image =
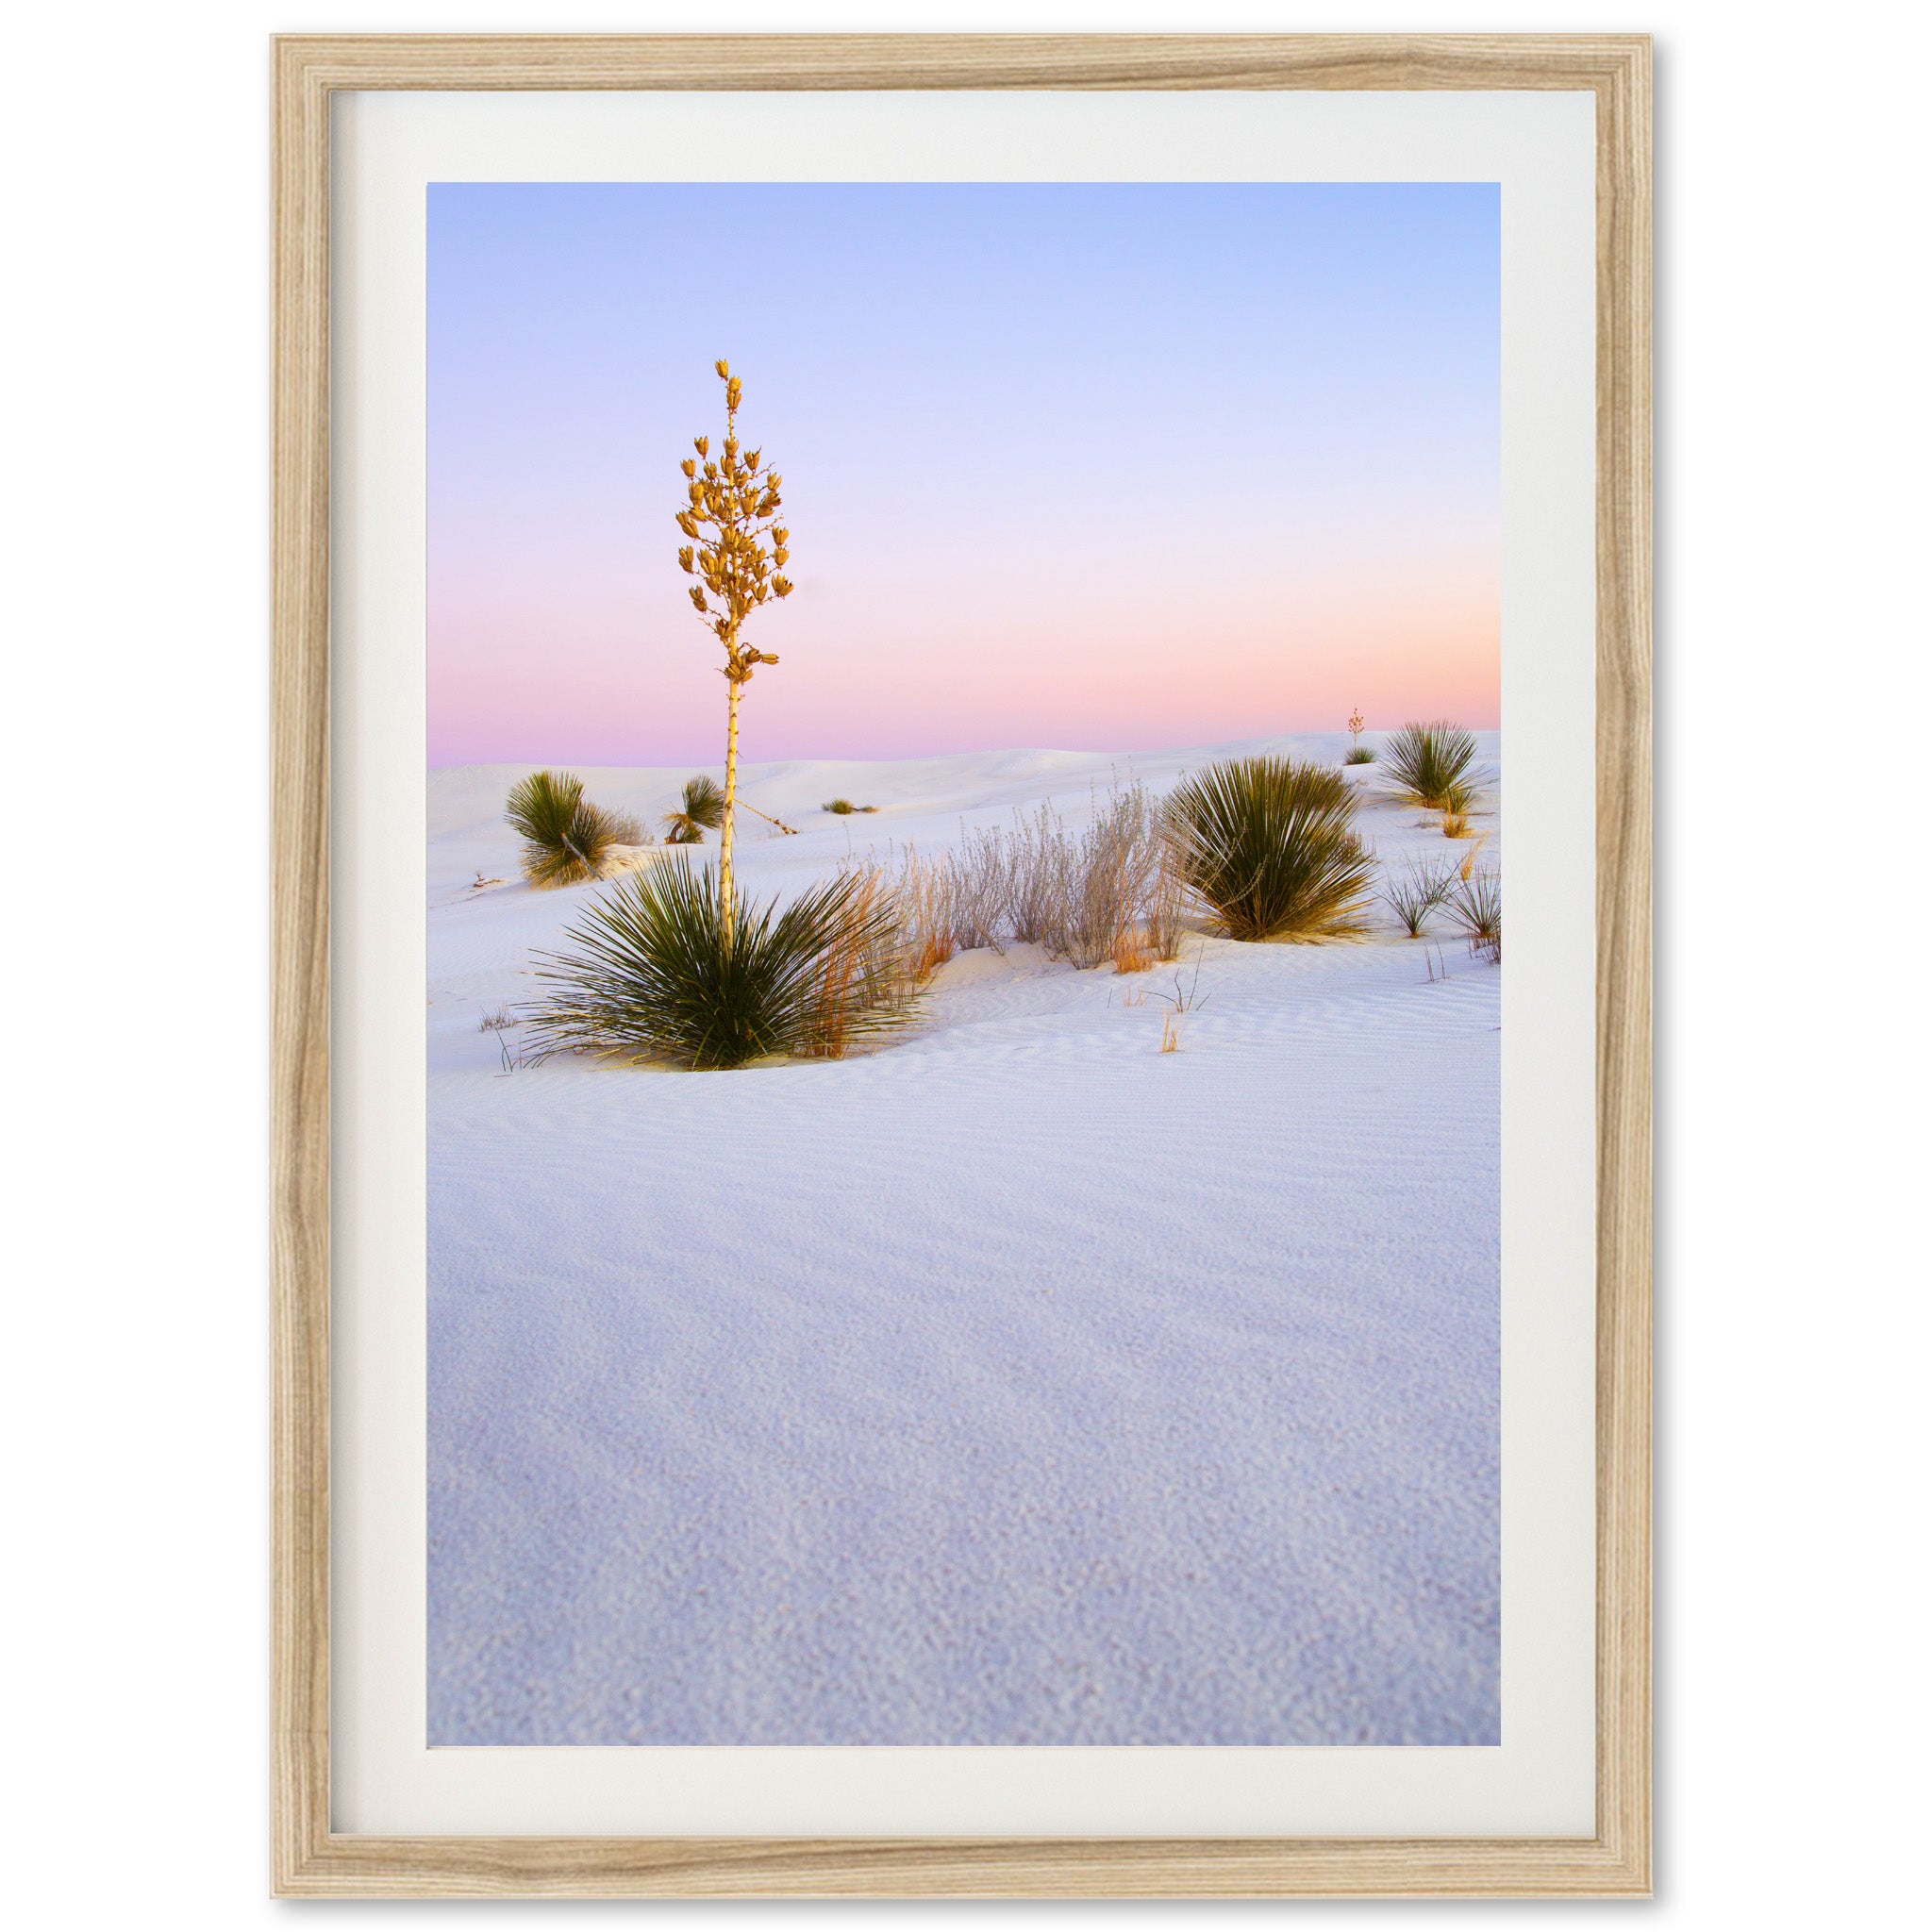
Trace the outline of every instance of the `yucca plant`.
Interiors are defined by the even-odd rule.
[[[1348,724],[1352,741],[1351,746],[1343,759],[1343,764],[1352,766],[1374,762],[1374,753],[1360,742],[1365,724],[1365,719],[1358,707],[1352,711]]]
[[[1344,765],[1355,766],[1375,762],[1375,754],[1369,748],[1357,744],[1353,746],[1345,755],[1343,760]]]
[[[682,790],[680,807],[664,815],[663,822],[668,844],[702,844],[704,829],[717,829],[724,821],[724,794],[717,783],[707,775],[699,774],[687,780]]]
[[[1474,785],[1471,769],[1477,754],[1476,741],[1467,729],[1447,721],[1407,724],[1390,737],[1383,749],[1382,761],[1393,778],[1400,797],[1428,809],[1442,809],[1457,784]]]
[[[621,820],[590,803],[584,795],[584,780],[572,774],[541,769],[515,785],[507,798],[506,820],[525,840],[521,864],[525,877],[534,886],[547,889],[577,883],[596,876],[610,846],[628,841],[620,835],[637,829],[634,821]]]
[[[789,557],[789,531],[775,521],[781,508],[781,475],[761,463],[760,450],[742,451],[736,427],[743,385],[722,358],[713,366],[725,390],[726,427],[720,460],[710,460],[708,437],[694,438],[695,458],[683,459],[680,467],[687,483],[687,505],[675,514],[676,525],[690,541],[676,552],[680,569],[700,580],[688,590],[695,612],[723,647],[729,697],[718,887],[723,930],[728,940],[735,919],[733,859],[740,707],[742,691],[759,664],[777,665],[778,658],[744,643],[741,633],[748,617],[770,599],[784,600],[794,588],[782,573]]]
[[[1428,915],[1445,903],[1455,883],[1455,864],[1433,868],[1411,858],[1406,860],[1401,877],[1386,871],[1381,895],[1396,916],[1408,937],[1423,937]]]
[[[1357,937],[1366,930],[1366,903],[1374,863],[1351,826],[1357,804],[1353,790],[1335,769],[1279,757],[1257,757],[1217,764],[1185,781],[1170,797],[1167,819],[1189,887],[1208,908],[1221,931],[1233,939],[1313,941]]]
[[[727,925],[720,878],[708,866],[695,875],[682,853],[668,862],[625,879],[565,931],[572,950],[537,955],[541,997],[522,1009],[528,1025],[526,1061],[568,1051],[636,1062],[665,1061],[697,1070],[733,1069],[772,1055],[842,1052],[849,1042],[902,1017],[908,1002],[875,963],[890,958],[897,941],[897,908],[871,873],[846,873],[814,888],[780,909],[775,901],[741,904]]]
[[[1476,871],[1470,879],[1458,881],[1444,903],[1448,913],[1466,938],[1469,952],[1500,964],[1502,925],[1500,878],[1493,867],[1486,866]]]

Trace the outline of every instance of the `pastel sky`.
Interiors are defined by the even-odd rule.
[[[1499,724],[1499,194],[1495,185],[439,184],[429,189],[429,756],[432,762],[719,763],[725,708],[719,649],[688,605],[674,521],[693,434],[722,434],[721,355],[744,380],[741,430],[783,473],[795,595],[758,613],[746,636],[781,658],[747,688],[742,746],[750,758],[912,756],[1018,746],[1134,751],[1342,725],[1357,704],[1374,728],[1442,714],[1480,728]]]

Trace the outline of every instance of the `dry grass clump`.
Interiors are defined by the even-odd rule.
[[[1146,897],[1143,925],[1148,945],[1156,959],[1166,964],[1178,958],[1184,930],[1183,916],[1187,894],[1186,870],[1178,845],[1170,834],[1163,808],[1155,873]]]
[[[506,820],[525,840],[521,859],[524,875],[535,888],[549,889],[579,883],[597,876],[611,845],[644,842],[636,819],[601,808],[585,798],[583,780],[573,774],[541,769],[517,783],[507,796]]]
[[[1467,729],[1445,720],[1407,724],[1388,739],[1382,757],[1403,800],[1434,810],[1449,809],[1457,787],[1467,787],[1464,809],[1474,801],[1473,768],[1477,750],[1475,739]]]
[[[922,981],[959,951],[986,947],[1004,953],[1011,868],[1011,857],[998,830],[963,830],[959,846],[929,861],[909,845],[901,859],[891,891],[900,910],[906,968],[915,981]]]
[[[840,797],[824,803],[821,808],[825,812],[836,815],[869,814],[877,812],[878,807],[870,805],[859,806],[845,798]]]
[[[1159,813],[1152,807],[1142,786],[1114,789],[1104,805],[1096,803],[1093,820],[1056,872],[1062,887],[1058,926],[1047,942],[1050,949],[1082,971],[1117,958],[1126,939],[1136,933],[1157,873],[1163,835]]]
[[[899,941],[899,920],[890,883],[876,867],[855,868],[856,890],[820,960],[801,1052],[809,1058],[841,1058],[855,1045],[908,1012],[914,992],[906,976]]]
[[[1154,960],[1172,959],[1178,951],[1184,882],[1168,840],[1163,810],[1139,783],[1112,788],[1104,801],[1096,797],[1091,824],[1077,836],[1043,803],[1030,819],[1016,814],[1013,830],[1002,843],[1007,863],[1006,921],[1015,941],[1034,944],[1083,970],[1111,961],[1118,972],[1136,973]]]
[[[1469,822],[1481,795],[1474,784],[1458,779],[1446,788],[1441,808],[1441,827],[1445,837],[1455,840],[1470,839],[1477,836]]]
[[[1016,810],[1008,851],[1008,924],[1014,941],[1054,950],[1065,920],[1064,902],[1071,888],[1074,851],[1063,825],[1044,802],[1029,820]]]
[[[724,824],[725,801],[724,791],[714,780],[704,774],[697,774],[687,780],[682,790],[680,806],[665,815],[662,821],[668,845],[703,844],[705,829],[719,829]]]
[[[1178,849],[1190,890],[1208,907],[1220,930],[1238,941],[1318,941],[1357,937],[1367,930],[1365,906],[1374,862],[1352,827],[1357,801],[1350,785],[1335,769],[1279,757],[1259,757],[1219,763],[1186,781],[1168,801],[1169,832]]]
[[[1502,936],[1500,877],[1494,867],[1485,866],[1458,882],[1445,901],[1446,911],[1466,938],[1469,952],[1500,965]]]
[[[1381,897],[1395,914],[1408,937],[1417,938],[1424,935],[1427,916],[1446,902],[1456,878],[1454,862],[1435,868],[1411,858],[1406,860],[1401,877],[1386,871]]]
[[[785,906],[735,901],[727,913],[717,876],[708,868],[694,875],[682,853],[672,861],[623,880],[565,932],[573,950],[537,956],[543,995],[524,1011],[530,1029],[525,1064],[566,1051],[636,1062],[663,1061],[697,1070],[730,1069],[776,1054],[839,1056],[856,1041],[901,1020],[908,1006],[895,970],[898,911],[874,872],[846,872]]]
[[[1092,823],[1076,835],[1043,803],[1031,817],[1016,812],[1012,827],[964,829],[958,846],[930,861],[908,847],[892,883],[901,915],[906,971],[920,981],[960,951],[1029,943],[1083,970],[1111,962],[1117,972],[1133,973],[1178,955],[1187,879],[1160,808],[1139,784],[1115,788],[1095,803]]]
[[[892,891],[904,970],[914,983],[923,983],[940,966],[949,961],[959,948],[956,919],[958,894],[954,871],[944,855],[933,862],[923,859],[915,847],[908,847],[902,858]]]
[[[1375,762],[1375,753],[1366,746],[1356,744],[1344,755],[1343,763],[1348,766],[1357,766]]]

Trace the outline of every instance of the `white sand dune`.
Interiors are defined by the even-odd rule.
[[[940,972],[917,1027],[861,1058],[703,1074],[555,1061],[508,1074],[481,1013],[529,995],[528,949],[552,946],[595,887],[539,894],[519,884],[501,800],[523,766],[437,772],[430,784],[430,1742],[441,1744],[1070,1744],[1488,1743],[1499,1739],[1498,1081],[1501,974],[1443,936],[1448,979],[1430,981],[1422,945],[1390,931],[1356,946],[1250,946],[1190,937],[1182,973],[1199,991],[1179,1054],[1159,1053],[1160,1006],[1123,999],[1174,978],[1052,965],[1029,948],[963,955]],[[746,795],[803,836],[741,835],[745,887],[789,891],[855,850],[914,839],[924,851],[1050,796],[1075,824],[1116,770],[1159,787],[1226,749],[1336,754],[1346,739],[1285,739],[1134,758],[1029,751],[905,762],[753,765]],[[1462,853],[1377,793],[1375,766],[1360,768],[1364,827],[1383,855]],[[661,813],[687,771],[587,771],[599,801]],[[817,808],[841,792],[879,813],[836,820]]]

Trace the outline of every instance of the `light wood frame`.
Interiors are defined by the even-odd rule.
[[[275,43],[273,1884],[278,1895],[1643,1895],[1650,1874],[1650,43],[1647,36],[1325,36],[281,37]],[[1597,1834],[1589,1840],[763,1840],[337,1836],[329,1827],[329,98],[338,90],[815,89],[1591,90],[1597,99]]]

